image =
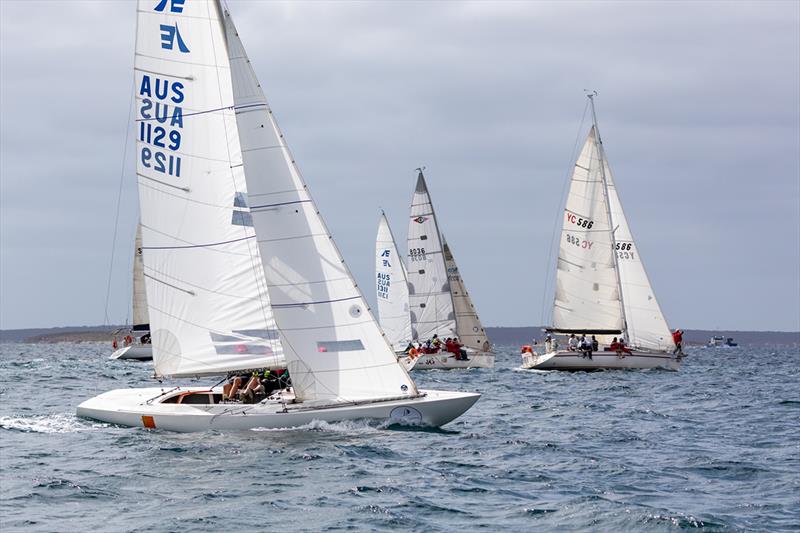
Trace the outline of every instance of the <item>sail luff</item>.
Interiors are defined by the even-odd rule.
[[[225,12],[226,37],[229,45],[237,123],[242,145],[242,160],[249,193],[250,207],[270,296],[283,345],[297,400],[304,402],[325,402],[364,401],[389,397],[418,395],[416,386],[400,364],[374,318],[339,251],[312,198],[273,115],[245,51],[229,13]]]

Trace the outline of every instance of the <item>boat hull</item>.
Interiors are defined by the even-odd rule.
[[[211,404],[192,404],[162,403],[163,399],[189,392],[207,392],[208,388],[196,387],[171,389],[151,388],[113,390],[87,400],[77,407],[77,416],[130,427],[145,427],[180,432],[194,432],[210,430],[244,430],[258,428],[296,428],[315,421],[335,422],[364,419],[373,419],[392,423],[438,427],[451,421],[466,412],[479,398],[481,394],[444,391],[419,391],[425,395],[413,398],[331,406],[315,408],[269,400],[256,404],[225,403]]]
[[[126,359],[133,360],[148,361],[153,359],[152,350],[152,345],[132,345],[118,349],[108,359]]]
[[[671,370],[678,370],[680,366],[680,359],[675,355],[666,353],[634,351],[630,354],[625,354],[621,357],[615,352],[593,352],[591,359],[582,356],[581,352],[567,351],[559,351],[542,354],[523,354],[523,361],[522,368],[528,369],[551,370],[565,370],[586,371],[606,369],[636,369],[665,368]]]
[[[495,354],[486,352],[477,353],[475,352],[468,354],[468,360],[460,360],[456,359],[454,354],[446,352],[441,352],[436,354],[425,354],[419,355],[413,363],[409,360],[408,356],[400,356],[401,363],[405,365],[407,370],[444,369],[494,368],[495,363]]]

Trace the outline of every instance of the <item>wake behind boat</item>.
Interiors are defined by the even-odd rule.
[[[563,219],[556,276],[556,289],[553,310],[553,327],[548,330],[551,334],[566,336],[559,339],[548,336],[543,355],[531,351],[522,354],[524,368],[567,370],[582,370],[662,367],[678,370],[682,353],[676,346],[651,286],[622,208],[604,151],[597,124],[593,94],[589,94],[593,124],[573,171]]]
[[[324,223],[276,123],[231,18],[218,1],[189,0],[182,2],[139,0],[135,73],[137,93],[137,163],[146,282],[156,375],[173,378],[254,374],[244,391],[256,393],[259,371],[287,367],[292,386],[246,402],[234,395],[235,387],[125,389],[106,392],[77,406],[78,415],[118,424],[184,431],[201,431],[211,428],[232,429],[294,427],[316,420],[334,421],[366,418],[441,426],[461,415],[476,402],[480,394],[418,390],[382,333]]]

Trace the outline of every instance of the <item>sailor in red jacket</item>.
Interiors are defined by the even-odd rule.
[[[673,341],[675,345],[674,354],[677,353],[683,355],[682,348],[682,341],[683,331],[679,329],[675,329],[672,335]]]

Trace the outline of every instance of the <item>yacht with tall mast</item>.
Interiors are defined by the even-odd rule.
[[[137,165],[146,282],[155,372],[158,378],[214,378],[217,383],[209,386],[164,386],[112,390],[80,403],[77,415],[116,424],[178,431],[297,427],[315,420],[331,422],[356,419],[441,426],[460,416],[478,400],[480,394],[419,389],[398,360],[362,296],[314,202],[273,115],[228,11],[216,0],[138,0],[135,62]],[[288,368],[292,384],[250,404],[228,398],[222,383],[227,377],[257,374],[281,367]]]
[[[673,353],[675,348],[670,331],[650,283],[622,207],[606,156],[597,121],[594,98],[596,93],[588,94],[593,123],[573,170],[563,218],[556,273],[556,284],[552,318],[553,326],[547,331],[554,336],[545,342],[545,353],[522,353],[523,369],[586,370],[621,368],[647,368],[662,367],[678,370],[681,356]],[[585,337],[589,343],[596,341],[595,349],[577,348],[562,337],[559,343],[558,335]]]

